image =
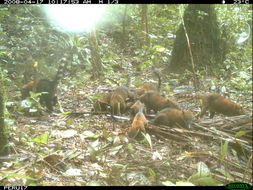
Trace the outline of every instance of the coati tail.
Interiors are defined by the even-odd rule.
[[[161,84],[161,73],[159,69],[155,69],[154,72],[155,76],[156,75],[158,79],[158,84],[157,88],[158,92],[160,92]]]

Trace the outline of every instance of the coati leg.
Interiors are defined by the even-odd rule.
[[[51,96],[48,94],[42,94],[40,98],[40,103],[41,105],[45,105],[48,111],[52,112],[53,110],[53,102],[51,101],[53,101]]]
[[[210,111],[210,118],[212,119],[214,117],[215,113],[216,112]]]
[[[120,103],[118,101],[117,106],[117,110],[116,108],[117,115],[121,115],[120,109],[121,107],[120,108]]]
[[[204,116],[207,110],[207,107],[206,106],[202,106],[200,114],[198,116],[201,118]]]
[[[120,103],[118,102],[116,103],[114,103],[111,108],[111,114],[114,115],[119,115],[120,113]]]
[[[53,107],[58,106],[61,113],[65,112],[64,111],[62,107],[62,106],[58,100],[58,97],[56,96],[54,96],[52,100],[52,105]]]
[[[97,112],[102,110],[101,106],[99,102],[100,101],[95,101],[93,105],[94,111]]]

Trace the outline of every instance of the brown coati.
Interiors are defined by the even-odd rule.
[[[159,93],[152,91],[151,91],[144,94],[139,98],[141,102],[143,102],[145,105],[147,109],[147,112],[150,112],[150,110],[154,110],[156,112],[168,107],[171,108],[173,108],[180,109],[176,102],[171,100],[172,99],[165,98],[160,95],[159,94]]]
[[[135,116],[143,105],[144,108],[143,109],[144,116],[146,114],[146,110],[144,105],[145,104],[141,103],[141,101],[137,100],[129,109],[130,117],[132,118],[136,117]]]
[[[113,92],[110,98],[110,102],[111,112],[113,115],[119,115],[123,114],[126,110],[126,102],[129,97],[129,92],[128,88],[124,86],[119,86],[121,87],[117,87]]]
[[[149,91],[154,91],[158,92],[160,91],[161,83],[161,74],[159,70],[157,68],[156,70],[155,68],[154,73],[157,76],[158,80],[158,84],[156,85],[151,83],[145,82],[140,89],[137,90],[137,95],[140,96],[144,94]]]
[[[29,92],[34,89],[36,93],[42,93],[40,97],[40,103],[41,105],[45,105],[46,107],[49,111],[53,111],[53,106],[55,106],[57,102],[57,99],[56,92],[59,81],[64,73],[64,69],[66,68],[67,63],[66,59],[62,59],[61,62],[62,62],[59,67],[57,73],[54,78],[53,80],[43,79],[42,79],[38,81],[31,81],[25,85],[21,88],[22,99],[25,99],[28,95],[29,97]]]
[[[121,94],[117,93],[113,93],[111,96],[110,100],[111,114],[114,115],[119,115],[123,114],[126,110],[126,99]]]
[[[166,108],[157,113],[156,117],[150,122],[153,123],[156,125],[163,125],[170,126],[177,125],[177,124],[183,127],[191,128],[190,127],[193,119],[193,115],[192,112],[183,110],[180,110],[172,108]]]
[[[94,109],[95,112],[100,111],[108,111],[108,107],[110,104],[110,100],[112,93],[108,93],[106,94],[102,97],[94,101],[93,105]]]
[[[128,132],[128,136],[132,138],[134,138],[138,135],[139,131],[141,131],[145,132],[145,128],[148,122],[144,114],[143,115],[144,105],[142,104],[138,111],[138,112],[135,116],[131,125],[131,127],[129,127]]]
[[[110,98],[110,102],[111,112],[113,115],[120,115],[124,113],[126,111],[127,107],[127,101],[133,101],[135,100],[135,96],[134,92],[132,92],[128,87],[130,82],[130,77],[128,77],[127,85],[125,86],[120,86],[115,89],[112,93]]]
[[[200,118],[204,116],[207,110],[210,112],[210,118],[213,118],[216,112],[219,113],[223,114],[227,116],[232,116],[241,115],[245,114],[245,110],[238,104],[229,100],[218,94],[214,93],[209,93],[211,94],[204,94],[188,95],[184,95],[184,97],[188,97],[193,98],[200,99],[202,100],[201,113],[199,114]]]

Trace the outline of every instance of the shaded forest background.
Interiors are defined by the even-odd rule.
[[[191,18],[183,11],[191,9],[186,5],[110,5],[105,14],[97,24],[95,29],[90,32],[78,34],[60,32],[49,24],[42,10],[40,5],[20,5],[16,6],[0,5],[0,56],[1,80],[0,102],[6,102],[0,105],[0,109],[5,107],[5,114],[0,113],[4,119],[10,141],[9,145],[14,152],[28,155],[33,152],[32,158],[24,157],[25,162],[30,159],[34,159],[34,170],[26,168],[22,176],[15,175],[21,167],[23,161],[11,161],[15,167],[14,173],[11,167],[5,164],[0,165],[10,173],[10,177],[0,172],[1,184],[12,184],[3,180],[17,177],[21,179],[21,184],[44,185],[52,184],[57,185],[160,185],[169,185],[165,180],[170,180],[174,182],[185,179],[193,174],[193,170],[181,176],[177,173],[172,177],[157,165],[153,166],[149,165],[137,167],[141,171],[124,176],[119,175],[121,170],[127,173],[135,168],[126,169],[129,163],[111,164],[103,163],[103,151],[110,149],[103,144],[99,144],[97,132],[101,129],[97,126],[104,126],[107,121],[103,118],[99,123],[95,123],[102,118],[92,118],[84,124],[73,119],[53,118],[58,116],[64,117],[67,112],[91,111],[90,102],[98,98],[103,93],[103,89],[112,89],[119,85],[126,84],[128,77],[131,77],[131,87],[139,88],[143,82],[157,81],[151,72],[156,68],[161,69],[163,94],[168,98],[179,92],[181,87],[202,92],[216,92],[227,96],[243,104],[248,110],[252,107],[252,5],[212,5],[215,23],[218,31],[210,34],[217,34],[221,44],[217,50],[218,53],[222,52],[224,57],[213,60],[209,58],[210,54],[194,47],[194,43],[200,42],[207,43],[208,39],[204,39],[205,33],[191,33],[198,30],[198,23],[188,23],[195,20],[201,19],[206,16],[200,11],[198,17],[189,21],[185,20],[185,27],[194,29],[188,32],[190,42],[195,41],[190,48],[193,52],[193,56],[198,55],[200,59],[184,59],[184,55],[188,53],[189,49],[176,49],[174,43],[180,44],[182,41],[175,36],[180,34],[185,34],[182,23],[184,19]],[[48,131],[51,124],[55,127],[64,126],[63,129],[69,128],[87,132],[82,138],[95,140],[95,144],[102,149],[98,151],[95,147],[77,142],[79,148],[86,149],[90,158],[88,167],[82,170],[90,170],[87,179],[74,182],[68,178],[64,183],[65,178],[51,181],[47,171],[37,171],[42,166],[35,160],[43,156],[49,163],[60,159],[51,156],[55,151],[57,156],[78,158],[80,152],[74,150],[69,157],[59,150],[57,138],[53,140],[53,147],[44,147],[49,138]],[[70,62],[59,87],[60,101],[63,105],[65,113],[54,115],[51,119],[40,117],[38,126],[32,114],[44,109],[37,102],[38,97],[34,93],[30,102],[21,102],[20,88],[31,80],[46,78],[52,78],[55,74],[63,57]],[[87,163],[86,154],[84,158],[72,160],[67,168],[77,168],[78,164]],[[114,138],[111,152],[113,157],[120,151],[123,145],[118,146]],[[125,154],[134,154],[133,144],[129,143],[125,147],[125,153],[119,156],[126,158]],[[207,185],[218,185],[218,182],[208,179]],[[250,33],[249,37],[242,43],[238,42]],[[141,151],[143,147],[137,144],[135,148]],[[68,170],[57,165],[56,170]],[[66,146],[71,147],[71,142],[66,140]],[[204,63],[198,60],[205,60],[205,56],[208,60]],[[162,149],[162,145],[157,142],[157,146]],[[183,59],[179,60],[181,50]],[[96,165],[97,157],[99,161],[100,165]],[[52,167],[49,172],[56,172]],[[194,84],[197,80],[198,89]],[[113,122],[108,125],[115,127]],[[223,172],[224,177],[230,176]],[[149,142],[144,145],[149,148]],[[19,184],[15,179],[13,184]],[[44,119],[48,123],[41,123]],[[90,126],[92,133],[88,133]],[[179,52],[176,58],[175,51]],[[96,173],[97,169],[102,173]],[[106,132],[102,131],[104,137]],[[151,148],[152,153],[157,156]],[[64,137],[60,140],[65,141]]]

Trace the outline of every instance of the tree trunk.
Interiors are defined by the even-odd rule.
[[[219,30],[215,11],[213,5],[203,4],[191,4],[185,10],[183,19],[185,27],[181,24],[176,34],[176,38],[174,43],[171,62],[169,66],[169,71],[179,72],[183,72],[187,69],[192,71],[192,60],[194,60],[194,64],[196,69],[203,70],[214,71],[222,65],[225,58],[226,51],[225,45],[221,38],[221,34]],[[186,32],[188,36],[189,44],[187,41]],[[190,51],[193,55],[191,57]]]
[[[142,4],[141,7],[141,21],[140,25],[141,27],[140,46],[142,47],[144,45],[149,46],[150,44],[150,40],[148,34],[149,30],[148,29],[148,15],[147,17],[148,9],[148,5],[146,4]]]
[[[93,78],[101,78],[99,77],[103,76],[103,69],[100,56],[99,53],[97,38],[96,34],[96,30],[95,29],[91,31],[89,37],[89,44],[91,52],[91,60],[93,71]]]
[[[8,143],[8,134],[4,121],[4,106],[5,108],[4,98],[5,94],[4,81],[2,70],[0,67],[0,87],[1,85],[0,92],[0,156],[3,156],[8,154],[9,153],[9,149],[7,145]]]

